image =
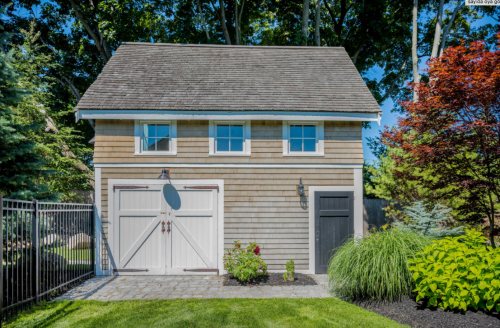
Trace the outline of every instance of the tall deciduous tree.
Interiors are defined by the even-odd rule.
[[[440,190],[448,188],[444,195],[448,199],[459,197],[464,199],[464,203],[458,209],[466,216],[478,222],[484,217],[488,217],[490,225],[489,237],[493,247],[496,232],[494,228],[494,218],[500,199],[500,51],[488,51],[483,42],[473,42],[469,45],[462,45],[446,49],[442,56],[430,60],[428,71],[429,81],[411,85],[413,89],[418,89],[418,101],[408,101],[401,103],[406,115],[400,119],[396,128],[384,131],[383,136],[387,145],[402,149],[404,156],[394,156],[397,165],[407,165],[416,169],[423,170],[440,179],[430,179],[420,178],[420,183],[430,190]]]

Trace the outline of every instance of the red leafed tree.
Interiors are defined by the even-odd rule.
[[[399,119],[397,127],[383,131],[383,140],[388,146],[403,148],[405,156],[394,158],[397,164],[410,164],[413,168],[424,170],[438,179],[421,178],[422,184],[432,190],[446,190],[444,197],[462,197],[463,203],[458,210],[472,220],[478,221],[487,216],[490,223],[490,240],[494,248],[494,237],[497,232],[494,228],[494,215],[500,199],[500,50],[491,51],[486,48],[483,42],[474,42],[469,45],[448,48],[442,56],[429,61],[427,72],[430,80],[409,86],[418,92],[418,100],[401,102],[406,114]],[[500,41],[500,32],[497,37]]]

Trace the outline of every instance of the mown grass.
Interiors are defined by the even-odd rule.
[[[192,299],[188,300],[117,301],[113,302],[86,301],[62,302],[45,303],[19,315],[6,323],[4,327],[168,327],[352,327],[367,327],[371,328],[384,327],[406,327],[386,318],[351,304],[335,299],[219,299],[199,300]]]
[[[374,232],[363,238],[355,241],[351,239],[337,249],[329,264],[328,272],[330,287],[335,295],[351,299],[372,299],[393,301],[399,299],[404,295],[410,295],[414,286],[412,274],[409,270],[408,259],[413,257],[426,246],[431,243],[431,239],[412,231],[404,231],[400,229],[392,229]]]

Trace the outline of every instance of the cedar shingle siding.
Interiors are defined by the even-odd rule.
[[[142,43],[123,43],[114,54],[97,79],[84,94],[76,109],[141,110],[202,110],[261,111],[300,111],[381,112],[380,108],[359,74],[345,50],[340,47],[270,47],[158,44]]]

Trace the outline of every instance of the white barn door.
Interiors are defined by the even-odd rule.
[[[170,223],[171,230],[167,237],[167,273],[173,274],[202,272],[207,269],[217,269],[217,201],[218,189],[212,189],[218,187],[187,185],[183,184],[181,185],[166,185],[164,190],[165,194],[167,214],[167,219]]]
[[[109,259],[114,262],[114,273],[136,275],[140,274],[155,275],[165,274],[166,242],[166,233],[162,233],[162,221],[166,221],[163,185],[136,185],[134,186],[114,186],[114,221],[112,226],[113,240],[113,251]]]

